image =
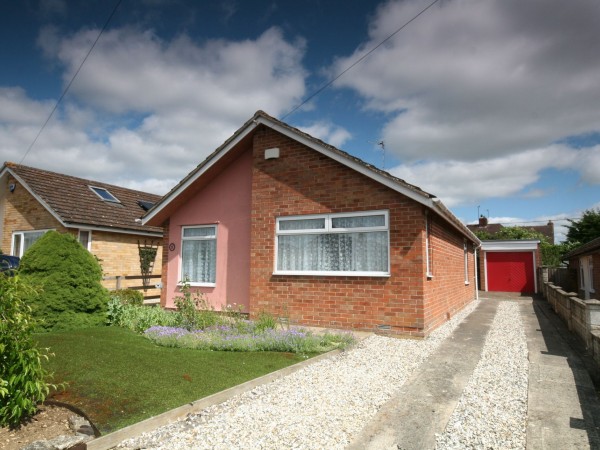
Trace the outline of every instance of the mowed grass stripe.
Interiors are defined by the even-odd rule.
[[[85,411],[103,434],[129,425],[214,393],[304,360],[305,356],[287,353],[267,352],[220,352],[161,347],[130,331],[114,327],[102,327],[66,332],[55,332],[37,335],[40,345],[49,348],[55,355],[45,364],[46,368],[55,373],[53,383],[69,383],[65,390],[54,393],[54,399],[73,404]]]

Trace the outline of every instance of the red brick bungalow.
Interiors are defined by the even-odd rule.
[[[191,286],[204,294],[208,302],[217,309],[235,303],[252,316],[262,311],[289,318],[292,323],[314,326],[368,330],[380,329],[423,336],[441,324],[475,298],[477,292],[474,255],[479,240],[434,196],[270,116],[259,110],[251,119],[167,194],[143,218],[143,224],[164,227],[163,285],[161,305],[170,309],[180,291],[181,280],[188,278]]]

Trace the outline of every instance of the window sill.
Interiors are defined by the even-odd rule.
[[[325,277],[329,276],[352,277],[378,277],[383,278],[391,276],[390,273],[376,272],[333,272],[311,271],[302,272],[294,271],[274,271],[273,274],[275,276],[321,276]]]
[[[216,287],[216,283],[200,283],[190,282],[186,284],[190,286],[191,287]],[[180,287],[184,286],[184,284],[182,283],[178,283],[177,286]]]

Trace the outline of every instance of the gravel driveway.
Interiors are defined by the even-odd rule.
[[[122,443],[118,448],[139,449],[325,449],[344,449],[385,402],[390,399],[421,364],[479,303],[474,302],[424,340],[400,339],[373,335],[362,341],[352,349],[316,363],[273,382],[259,387],[176,422]]]

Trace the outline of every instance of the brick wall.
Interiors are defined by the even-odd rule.
[[[434,295],[451,293],[443,307],[428,307],[426,317],[424,304],[426,278],[424,273],[425,237],[425,211],[422,205],[268,128],[260,128],[254,138],[252,197],[250,311],[253,316],[263,310],[274,314],[287,316],[293,322],[316,326],[372,330],[385,325],[393,332],[420,335],[443,321],[448,308],[455,309],[474,298],[473,289],[466,295],[464,281],[462,239],[458,250],[452,245],[446,248],[440,243],[447,238],[440,226],[436,236],[440,241],[436,246],[440,256],[440,284],[453,268],[441,265],[445,254],[458,253],[450,261],[461,260],[457,270],[462,283],[456,291],[427,288]],[[390,226],[390,277],[297,276],[273,275],[275,247],[275,220],[278,216],[376,210],[389,210]],[[264,160],[264,149],[277,147],[281,150],[279,159]],[[443,299],[432,298],[428,301],[436,303]]]
[[[150,238],[142,236],[120,233],[112,233],[101,231],[92,231],[91,253],[95,255],[100,261],[102,268],[104,277],[125,276],[132,276],[141,275],[138,245],[138,240],[143,245],[145,240],[149,245],[151,240],[159,245],[152,273],[152,275],[161,274],[162,254],[162,242],[161,238]],[[142,285],[142,280],[127,280],[126,284],[122,284],[121,287],[138,286]],[[107,280],[102,283],[108,288],[115,288],[115,280]],[[152,279],[150,285],[158,284],[159,279]],[[77,230],[72,230],[72,233],[77,237]],[[154,292],[151,293],[147,292],[147,295],[154,295]]]
[[[430,220],[431,270],[433,276],[425,281],[425,293],[428,300],[425,304],[425,334],[442,324],[475,298],[475,267],[474,248],[472,243],[468,242],[467,249],[467,274],[465,278],[464,237],[452,228],[450,228],[437,215],[431,215]]]
[[[67,231],[32,195],[12,177],[8,177],[7,185],[16,182],[16,187],[13,193],[6,191],[4,215],[4,221],[2,229],[2,237],[1,248],[4,253],[11,253],[12,232],[17,231],[26,231],[35,230],[54,229],[61,232]]]

